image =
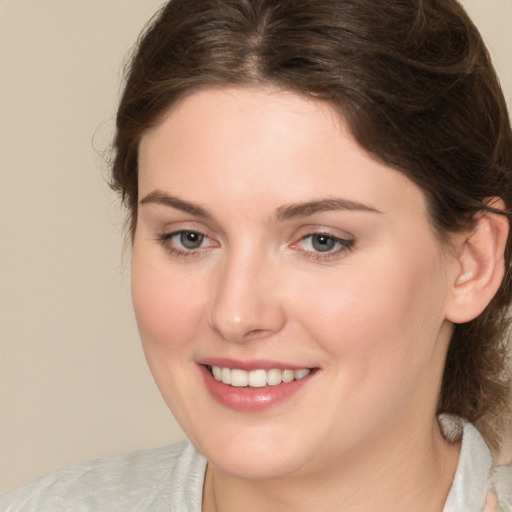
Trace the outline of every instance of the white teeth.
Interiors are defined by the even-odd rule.
[[[304,378],[311,373],[311,370],[306,368],[298,370],[283,369],[285,370],[277,369],[266,370],[260,369],[249,371],[250,372],[240,369],[233,369],[222,367],[212,366],[211,369],[213,375],[216,380],[235,387],[253,387],[258,388],[267,386],[275,386],[283,383],[287,383]]]
[[[287,383],[293,381],[295,377],[294,372],[295,371],[287,369],[282,372],[282,378],[283,382]]]
[[[306,376],[310,373],[310,370],[308,369],[303,369],[299,370],[295,370],[294,373],[294,377],[297,381],[298,380]]]
[[[254,370],[249,372],[249,386],[252,387],[262,387],[266,386],[267,382],[266,383],[267,379],[266,373],[268,373],[264,370]]]
[[[221,379],[224,384],[231,384],[231,370],[228,368],[222,368],[221,373]]]
[[[244,387],[248,385],[249,383],[249,376],[247,372],[243,370],[238,369],[234,369],[232,370],[231,371],[231,376],[230,383],[232,386],[239,387]],[[223,369],[223,373],[226,369]]]
[[[222,381],[222,370],[220,367],[214,366],[212,367],[211,367],[213,374],[214,378],[218,381]]]
[[[281,370],[277,369],[272,369],[267,372],[267,384],[271,386],[281,384],[282,380],[282,374]]]

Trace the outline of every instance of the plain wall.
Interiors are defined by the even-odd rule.
[[[121,80],[121,63],[144,24],[161,3],[156,0],[0,0],[0,464],[0,490],[4,490],[60,466],[94,457],[164,444],[179,439],[183,435],[170,415],[151,378],[140,347],[129,296],[129,250],[123,250],[122,217],[117,200],[106,184],[106,165],[100,153],[108,148]],[[465,0],[465,4],[490,47],[510,105],[512,101],[512,71],[510,29],[512,25],[512,0]]]

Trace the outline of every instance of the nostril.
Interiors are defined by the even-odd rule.
[[[253,329],[246,333],[244,337],[247,339],[258,339],[266,337],[272,334],[272,331],[263,329]]]
[[[249,289],[247,285],[242,286],[240,281],[230,286],[228,280],[224,281],[209,305],[208,322],[213,331],[225,341],[239,343],[266,338],[280,331],[286,323],[285,316],[282,306],[270,291],[259,290],[253,286]]]

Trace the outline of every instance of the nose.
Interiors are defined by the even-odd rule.
[[[267,263],[257,255],[242,254],[229,257],[224,261],[218,277],[217,284],[209,310],[209,323],[211,328],[223,339],[230,342],[241,343],[247,341],[271,336],[279,332],[285,324],[286,318],[284,305],[279,296],[279,284],[280,278],[278,266]]]

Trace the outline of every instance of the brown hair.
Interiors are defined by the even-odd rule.
[[[476,213],[487,208],[486,199],[500,195],[509,210],[512,206],[512,135],[505,102],[486,48],[477,30],[456,0],[173,0],[161,10],[143,34],[131,62],[117,117],[117,131],[114,142],[113,187],[120,191],[129,209],[132,235],[137,221],[138,184],[137,157],[139,141],[146,130],[155,124],[180,100],[198,88],[215,85],[244,85],[269,84],[327,101],[339,109],[358,143],[378,160],[404,173],[425,192],[433,225],[442,240],[446,235],[469,227]],[[499,447],[501,429],[509,406],[510,376],[507,372],[507,310],[512,298],[510,259],[512,246],[510,236],[506,248],[506,274],[500,289],[485,311],[476,320],[456,326],[448,352],[438,412],[452,413],[478,423],[492,448]]]

